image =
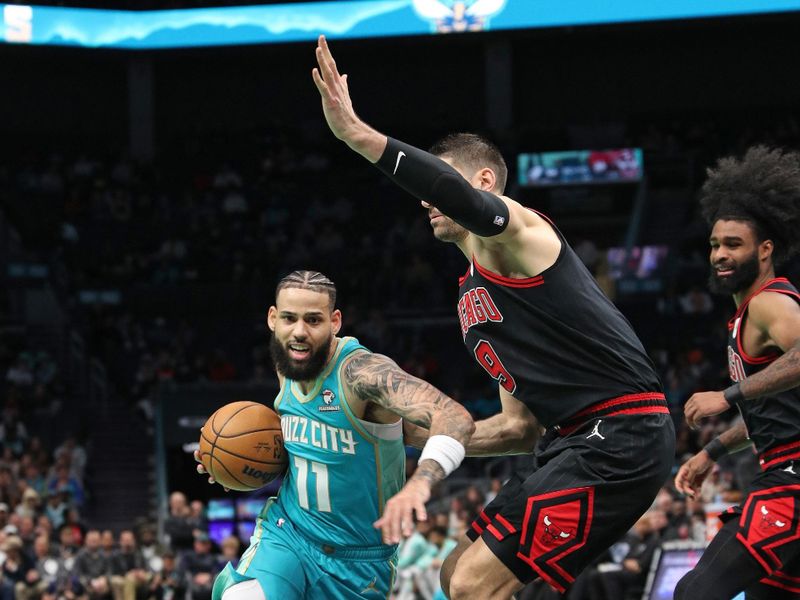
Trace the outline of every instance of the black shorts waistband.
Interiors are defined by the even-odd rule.
[[[621,396],[593,404],[580,411],[560,424],[553,426],[560,436],[567,436],[588,422],[598,417],[607,417],[630,414],[654,414],[658,413],[669,414],[668,405],[664,394],[659,392],[646,392]]]
[[[759,462],[761,469],[765,471],[769,469],[795,460],[800,459],[800,440],[777,446],[759,454]]]

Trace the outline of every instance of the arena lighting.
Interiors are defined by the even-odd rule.
[[[104,10],[1,4],[0,40],[7,43],[139,50],[310,41],[322,32],[331,38],[358,38],[591,25],[800,11],[800,0],[599,0],[349,0],[343,1],[174,10],[138,11]]]

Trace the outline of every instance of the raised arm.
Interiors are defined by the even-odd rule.
[[[475,430],[466,446],[466,455],[474,457],[526,454],[532,453],[540,435],[540,427],[537,420],[525,405],[500,388],[501,412],[489,418],[475,422]],[[428,429],[406,422],[404,428],[407,444],[419,448],[423,447],[429,436]]]
[[[348,88],[347,75],[340,75],[324,36],[320,36],[316,52],[318,68],[313,69],[312,76],[321,96],[324,115],[333,134],[377,167],[398,185],[420,200],[427,202],[476,235],[488,238],[499,236],[503,239],[510,239],[528,225],[537,221],[533,214],[511,200],[492,193],[494,179],[488,180],[482,189],[477,189],[447,162],[427,152],[389,137],[375,130],[358,117],[353,107]]]
[[[472,418],[463,407],[429,384],[403,371],[394,361],[383,355],[364,352],[355,354],[345,362],[343,370],[343,384],[352,396],[362,401],[376,404],[415,424],[430,430],[430,438],[425,446],[416,471],[399,493],[387,502],[383,516],[374,524],[382,529],[385,543],[398,543],[401,535],[407,536],[413,532],[413,512],[421,521],[427,518],[424,505],[430,497],[431,487],[455,469],[464,458],[464,449],[475,428]]]

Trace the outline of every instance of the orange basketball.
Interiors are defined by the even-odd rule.
[[[239,491],[252,491],[262,487],[274,479],[285,470],[287,461],[278,413],[257,402],[240,401],[225,405],[212,414],[202,428],[199,445],[200,458],[207,472],[224,487]]]

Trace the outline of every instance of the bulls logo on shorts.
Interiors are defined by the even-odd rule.
[[[800,485],[790,485],[764,489],[750,495],[742,509],[737,537],[748,549],[753,556],[769,573],[781,567],[787,557],[782,556],[783,550],[787,545],[800,539]]]
[[[520,550],[517,556],[532,567],[545,580],[558,589],[564,590],[574,581],[574,577],[558,563],[565,557],[585,545],[591,527],[594,496],[594,488],[586,487],[548,493],[532,497],[528,499],[520,543]]]

